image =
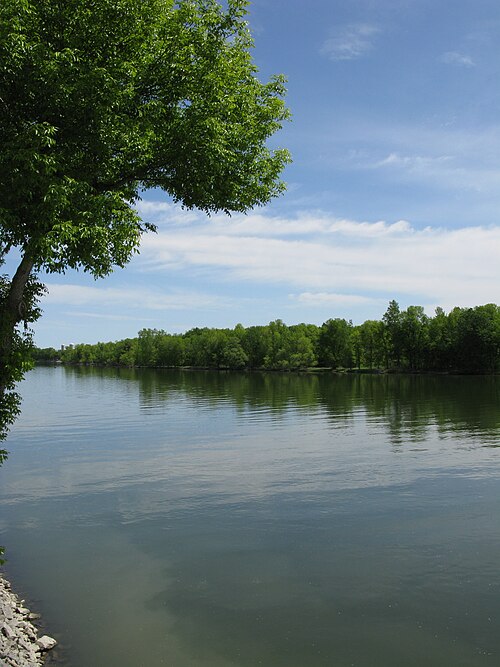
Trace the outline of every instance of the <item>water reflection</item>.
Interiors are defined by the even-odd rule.
[[[319,410],[333,421],[351,420],[360,410],[379,424],[382,419],[394,442],[423,439],[428,426],[435,425],[443,436],[450,432],[460,433],[497,440],[500,429],[500,378],[493,376],[385,375],[357,374],[338,375],[330,374],[294,374],[135,369],[101,369],[81,367],[64,368],[66,374],[81,379],[90,378],[137,385],[142,410],[154,409],[171,400],[188,399],[201,407],[216,408],[227,403],[243,414],[249,410],[253,417],[261,411],[276,418],[287,413],[291,408],[305,410],[314,414]]]
[[[499,377],[346,376],[76,368],[36,369],[25,382],[23,414],[10,439],[11,458],[0,472],[0,498],[4,507],[0,538],[9,548],[9,574],[39,601],[37,607],[66,648],[66,665],[128,667],[171,665],[178,667],[351,667],[492,667],[499,664],[500,582],[496,573],[500,556],[499,454]]]
[[[148,486],[147,502],[139,499],[132,511],[137,516],[151,511],[151,499],[158,495],[157,506],[162,512],[165,503],[196,503],[198,498],[263,497],[283,493],[318,493],[333,489],[385,485],[438,473],[451,467],[467,469],[467,475],[491,474],[490,464],[495,461],[500,429],[499,393],[500,377],[347,376],[77,368],[36,369],[25,384],[25,409],[12,435],[12,451],[18,453],[8,463],[17,473],[4,476],[3,502]],[[410,466],[394,457],[399,454],[414,458]]]

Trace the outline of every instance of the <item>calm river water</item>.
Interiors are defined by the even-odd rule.
[[[7,575],[43,616],[48,632],[61,642],[51,662],[79,667],[331,667],[499,667],[500,652],[500,377],[323,376],[37,367],[22,385],[23,413],[6,443],[11,455],[0,472],[0,542],[7,547]]]

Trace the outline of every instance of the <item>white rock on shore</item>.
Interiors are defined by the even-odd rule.
[[[0,666],[5,667],[38,667],[43,664],[47,651],[51,649],[57,644],[56,640],[46,635],[38,638],[38,630],[32,623],[39,615],[30,613],[29,609],[25,608],[22,601],[12,592],[9,582],[0,575]]]

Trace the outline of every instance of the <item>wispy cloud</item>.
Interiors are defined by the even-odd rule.
[[[454,51],[450,51],[442,54],[439,59],[442,63],[461,66],[466,67],[474,67],[475,63],[469,55],[463,54],[459,52]]]
[[[313,144],[313,148],[317,153],[318,143],[322,147],[324,155],[332,158],[330,164],[345,168],[347,158],[353,166],[367,166],[375,161],[371,157],[376,154],[392,159],[413,159],[446,161],[452,159],[458,164],[467,164],[480,165],[484,168],[498,166],[498,156],[500,152],[500,124],[492,124],[481,127],[460,127],[455,124],[446,124],[449,118],[445,117],[441,120],[437,117],[436,122],[401,123],[352,114],[348,117],[330,119],[316,130],[317,139],[313,133],[305,138],[311,143],[316,138],[317,144]],[[346,146],[349,150],[343,151],[337,149]]]
[[[65,316],[83,318],[89,318],[109,321],[124,322],[140,322],[141,326],[145,322],[156,322],[156,318],[144,318],[142,314],[128,315],[112,314],[108,312],[99,312],[75,310],[65,311]]]
[[[352,238],[379,238],[411,232],[411,226],[409,222],[404,220],[400,220],[393,223],[387,223],[386,221],[366,222],[358,222],[350,220],[335,220],[330,226],[329,231],[341,233]]]
[[[336,30],[323,44],[321,49],[321,53],[333,61],[353,60],[363,56],[373,48],[373,40],[380,30],[377,26],[365,23],[358,23],[344,26]]]
[[[284,286],[294,294],[296,290],[304,296],[295,297],[311,304],[346,299],[385,299],[397,294],[417,295],[421,303],[440,303],[444,308],[456,305],[471,305],[487,301],[500,302],[500,265],[498,261],[498,249],[500,245],[500,226],[482,227],[467,227],[451,230],[436,228],[415,229],[405,220],[390,223],[382,221],[372,222],[340,221],[325,215],[303,213],[299,218],[291,217],[288,222],[292,227],[302,220],[309,232],[301,237],[274,236],[245,233],[254,222],[252,213],[246,217],[245,226],[238,218],[232,234],[217,224],[194,224],[183,229],[161,231],[156,238],[148,237],[144,239],[141,261],[152,271],[188,271],[214,283],[242,282],[249,284]],[[286,219],[262,214],[256,217],[259,224],[286,226]]]
[[[90,305],[96,307],[121,307],[125,306],[130,309],[143,309],[155,311],[168,310],[183,310],[192,308],[211,307],[222,307],[231,305],[230,300],[204,293],[182,291],[167,293],[151,290],[98,287],[91,287],[73,284],[63,284],[47,283],[48,293],[44,299],[45,304],[70,304],[74,306]],[[87,316],[98,317],[96,313]],[[111,317],[106,313],[106,317]]]
[[[350,210],[361,210],[363,215],[394,216],[413,218],[421,223],[425,217],[430,223],[451,225],[484,224],[497,223],[500,204],[500,124],[477,125],[471,123],[461,126],[459,120],[449,125],[450,115],[444,114],[413,123],[393,122],[378,117],[353,114],[324,120],[319,128],[307,138],[310,164],[323,188],[322,192],[314,191],[313,196],[304,186],[302,195],[288,195],[287,200],[297,208],[321,206],[326,209],[335,207],[346,182],[354,190],[345,201]],[[358,205],[360,192],[373,193],[371,206]],[[331,174],[331,184],[340,184],[330,188],[323,177],[325,173]]]
[[[441,156],[401,155],[397,153],[390,153],[387,157],[375,163],[373,166],[378,167],[390,166],[407,167],[411,169],[427,169],[437,164],[441,165],[454,159],[453,157],[447,155]]]
[[[152,200],[146,199],[142,199],[137,203],[136,207],[141,216],[151,222],[155,222],[159,219],[164,223],[167,219],[170,224],[177,225],[186,225],[198,219],[198,215],[195,211],[184,210],[180,207],[169,202]]]
[[[416,155],[403,155],[396,153],[391,153],[386,158],[364,166],[370,168],[393,168],[395,177],[399,179],[409,179],[431,184],[435,187],[447,189],[468,190],[479,192],[498,191],[500,184],[500,168],[494,164],[490,167],[485,164],[480,165],[472,163],[466,165],[453,156],[447,155],[428,156]]]
[[[271,225],[269,215],[255,211],[247,215],[237,214],[230,217],[226,215],[215,215],[209,219],[199,213],[184,211],[176,204],[149,201],[147,207],[139,211],[149,219],[153,219],[160,224],[164,223],[171,229],[173,220],[178,226],[173,232],[189,225],[191,230],[195,226],[204,230],[209,229],[211,233],[227,236],[271,237],[282,238],[295,236],[300,237],[318,235],[346,235],[360,237],[386,236],[408,231],[411,226],[407,221],[401,220],[391,223],[384,221],[368,222],[339,218],[321,211],[301,211],[294,217],[285,217],[273,216]],[[150,237],[145,242],[154,246],[156,237]]]
[[[327,292],[301,292],[303,293],[290,295],[291,299],[298,302],[302,305],[314,307],[352,306],[357,305],[378,304],[383,305],[386,303],[386,299],[365,296],[353,294],[342,294]]]

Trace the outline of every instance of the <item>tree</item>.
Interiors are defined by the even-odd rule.
[[[427,368],[443,370],[449,370],[451,365],[452,351],[452,337],[449,318],[441,307],[436,307],[434,318],[429,318],[428,335],[429,340],[427,352],[427,360],[426,362]]]
[[[500,348],[500,308],[494,304],[485,305],[460,310],[455,342],[455,362],[460,370],[468,372],[494,372],[497,367]]]
[[[429,319],[426,315],[422,306],[410,306],[400,314],[401,348],[404,354],[407,367],[413,370],[421,369],[424,361],[425,351],[428,346],[429,340]]]
[[[352,322],[339,318],[326,320],[321,327],[318,342],[319,350],[318,355],[320,364],[334,368],[345,367],[351,368],[352,364],[352,355],[351,336],[353,327]]]
[[[157,342],[157,363],[162,366],[167,366],[174,367],[182,365],[184,357],[184,346],[182,336],[177,335],[163,334]]]
[[[282,76],[261,84],[251,57],[252,40],[245,20],[247,0],[228,0],[226,9],[214,0],[4,0],[0,4],[0,264],[11,250],[19,254],[19,265],[11,276],[2,276],[0,295],[0,396],[3,422],[9,399],[16,410],[12,384],[22,376],[22,362],[29,339],[19,329],[20,322],[31,323],[39,314],[35,306],[43,288],[36,278],[40,271],[63,273],[68,268],[83,269],[98,278],[109,274],[115,266],[123,267],[138,248],[141,235],[154,227],[140,219],[134,206],[145,188],[159,188],[187,208],[196,207],[206,212],[244,211],[268,201],[285,189],[279,176],[289,157],[287,151],[267,149],[266,141],[289,116],[283,100],[285,90]]]
[[[352,328],[351,333],[351,346],[355,365],[358,370],[361,370],[362,363],[362,359],[363,345],[360,327],[358,326]]]
[[[261,368],[264,364],[264,360],[267,354],[268,349],[270,345],[270,333],[267,326],[253,326],[245,329],[241,338],[242,342],[242,346],[248,358],[248,364],[250,368]]]
[[[218,358],[218,368],[243,369],[248,363],[248,357],[243,348],[238,335],[231,331],[226,330],[224,333],[224,337]]]
[[[280,318],[271,322],[267,325],[265,333],[266,353],[263,361],[265,368],[284,370],[289,369],[290,365],[287,356],[287,350],[289,347],[290,332],[287,326]]]
[[[390,360],[398,367],[401,365],[403,349],[403,338],[401,322],[401,313],[399,305],[395,300],[391,300],[385,313],[382,318],[387,332],[390,346]]]
[[[385,361],[384,349],[380,350],[380,344],[384,331],[383,323],[375,320],[367,320],[358,327],[360,333],[361,351],[362,361],[369,369],[373,369],[375,364],[383,365]]]

